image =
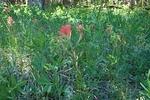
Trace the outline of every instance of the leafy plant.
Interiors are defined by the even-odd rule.
[[[144,90],[142,90],[144,91],[140,93],[143,95],[148,99],[150,99],[150,69],[147,75],[147,79],[142,83],[140,83]]]

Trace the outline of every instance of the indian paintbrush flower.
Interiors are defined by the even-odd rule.
[[[69,24],[65,24],[67,25],[62,25],[59,32],[60,34],[60,36],[65,37],[71,37],[72,30],[71,29],[71,25]]]

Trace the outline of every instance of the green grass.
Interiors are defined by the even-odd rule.
[[[146,74],[150,68],[150,16],[149,12],[141,9],[136,9],[132,10],[127,9],[115,10],[104,9],[100,10],[92,8],[75,8],[67,9],[59,7],[42,11],[37,8],[22,7],[12,6],[10,12],[2,12],[3,8],[1,4],[0,9],[0,33],[0,99],[3,100],[11,99],[26,100],[94,100],[135,100],[142,97],[146,99],[146,96],[139,92],[144,90],[140,84],[142,82],[146,79]],[[70,23],[72,26],[72,36],[70,40],[60,38],[58,32],[60,28],[64,23]],[[82,40],[78,43],[79,34],[76,29],[76,25],[79,21],[83,23],[84,27],[84,35]],[[15,22],[12,26],[7,25],[7,20],[8,16],[12,16]]]

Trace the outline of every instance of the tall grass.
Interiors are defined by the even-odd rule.
[[[59,100],[132,100],[142,97],[139,93],[142,89],[140,82],[146,79],[145,75],[148,71],[150,63],[150,40],[149,36],[150,28],[150,15],[147,11],[140,9],[136,9],[131,11],[127,9],[119,10],[114,10],[104,9],[100,11],[96,9],[80,8],[73,8],[69,9],[61,8],[51,9],[43,11],[37,8],[21,7],[11,6],[9,12],[2,12],[3,8],[2,4],[0,10],[1,11],[0,18],[0,70],[0,99],[13,99],[26,100],[30,99],[39,100],[48,100],[50,99]],[[64,39],[59,36],[59,28],[66,23],[70,23],[72,26],[72,35],[71,39]],[[77,22],[82,22],[84,26],[84,35],[82,40],[78,43],[79,34],[76,28]],[[7,23],[8,15],[12,17],[15,23],[11,27]]]

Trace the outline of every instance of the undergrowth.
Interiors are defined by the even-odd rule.
[[[130,9],[105,9],[89,8],[73,8],[69,9],[56,7],[55,9],[48,9],[45,11],[35,8],[12,6],[9,7],[9,11],[3,11],[4,7],[1,4],[0,13],[0,37],[0,100],[8,100],[6,99],[16,100],[84,100],[143,100],[139,98],[146,98],[150,97],[149,91],[144,95],[139,91],[144,91],[142,83],[147,79],[146,74],[150,68],[150,15],[147,11],[140,9],[128,10]],[[71,39],[64,39],[59,36],[59,28],[66,23],[72,24],[72,34]],[[75,27],[79,21],[84,25],[84,34],[82,40],[78,43],[79,34]],[[7,20],[10,15],[14,19],[12,25],[8,25]]]

